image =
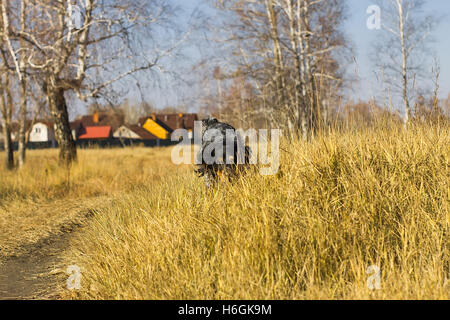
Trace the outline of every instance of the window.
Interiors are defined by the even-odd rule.
[[[41,133],[41,128],[35,128],[35,133]]]

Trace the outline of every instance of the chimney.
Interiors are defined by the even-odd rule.
[[[99,114],[97,110],[93,115],[93,122],[96,124],[100,123],[99,122]]]

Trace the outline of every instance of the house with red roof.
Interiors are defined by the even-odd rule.
[[[112,138],[112,133],[111,126],[87,126],[83,128],[82,128],[78,134],[78,140],[107,140],[111,138]]]
[[[79,140],[96,139],[94,140],[108,139],[112,138],[112,133],[123,124],[123,120],[121,116],[113,114],[103,113],[97,111],[91,115],[86,115],[81,117],[70,123],[70,127],[74,140]],[[110,133],[108,133],[108,126]]]

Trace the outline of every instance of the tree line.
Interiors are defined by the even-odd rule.
[[[60,148],[59,159],[61,164],[69,164],[76,159],[76,150],[69,126],[68,105],[76,98],[84,101],[95,100],[107,95],[118,81],[133,78],[138,73],[161,69],[161,60],[168,58],[173,64],[177,58],[173,53],[191,31],[197,34],[207,34],[213,45],[211,54],[206,54],[201,63],[194,65],[197,75],[193,80],[200,90],[193,90],[194,100],[204,113],[219,113],[231,116],[242,126],[257,123],[261,126],[282,128],[289,138],[309,139],[338,118],[336,111],[349,93],[349,87],[358,79],[352,76],[350,67],[354,62],[353,47],[345,32],[345,25],[349,11],[345,0],[204,0],[218,15],[209,18],[210,24],[204,23],[205,17],[197,16],[195,30],[182,31],[176,29],[176,8],[167,0],[0,0],[0,111],[2,118],[7,167],[12,168],[15,162],[11,146],[11,122],[14,114],[19,121],[18,139],[19,145],[17,165],[22,166],[25,160],[26,136],[26,118],[37,117],[43,104],[47,107],[55,125],[55,136]],[[381,9],[380,32],[374,47],[373,68],[387,88],[388,110],[393,106],[391,95],[398,97],[397,110],[401,110],[401,118],[405,127],[414,117],[429,114],[425,105],[432,105],[433,114],[442,113],[438,106],[439,66],[436,61],[431,75],[426,71],[432,68],[429,60],[422,58],[431,56],[427,45],[438,19],[422,14],[426,2],[421,0],[376,0]],[[179,41],[154,42],[158,27],[173,30],[178,36]],[[386,95],[367,103],[356,103],[361,109],[360,116],[385,105]],[[434,91],[429,95],[421,88],[426,79],[433,79]],[[125,106],[134,119],[143,111],[132,106]],[[190,39],[186,45],[192,45],[196,40]],[[345,107],[347,113],[354,107]]]
[[[173,18],[174,10],[167,0],[118,0],[114,1],[90,0],[0,0],[0,110],[2,118],[7,167],[12,168],[15,162],[11,144],[11,126],[13,115],[16,114],[19,122],[18,138],[18,166],[24,165],[26,152],[26,117],[33,113],[30,106],[46,104],[54,124],[55,137],[59,146],[59,162],[63,165],[68,165],[77,158],[76,147],[70,130],[68,110],[68,98],[75,97],[83,101],[99,98],[116,83],[137,73],[151,70],[157,67],[162,59],[169,55],[174,48],[169,46],[154,48],[152,33],[154,29],[167,23]]]
[[[216,66],[201,66],[203,73],[211,74],[210,81],[204,80],[206,91],[203,102],[203,108],[234,120],[242,126],[258,125],[282,127],[290,138],[298,136],[306,140],[311,138],[318,130],[327,129],[339,118],[348,113],[348,105],[351,98],[353,85],[358,83],[357,62],[354,53],[355,48],[345,31],[346,23],[350,10],[345,1],[297,0],[215,0],[214,4],[223,19],[211,24],[217,28],[211,36],[212,40],[225,49],[225,53],[214,60]],[[378,88],[378,96],[374,96],[366,103],[354,103],[363,109],[359,114],[364,114],[369,109],[377,110],[381,107],[391,111],[393,119],[398,112],[405,128],[417,116],[421,116],[424,110],[423,103],[424,96],[435,114],[443,112],[442,105],[438,108],[439,65],[429,47],[434,29],[439,21],[438,17],[423,13],[427,1],[417,0],[377,0],[380,16],[375,17],[381,29],[373,32],[377,40],[371,45],[372,76]],[[351,13],[365,15],[365,11]]]

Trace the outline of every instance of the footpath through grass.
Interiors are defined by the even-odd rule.
[[[94,210],[107,205],[110,200],[121,194],[133,192],[135,188],[161,180],[163,176],[170,172],[166,167],[171,166],[169,149],[164,148],[160,149],[131,148],[127,149],[107,149],[78,150],[79,161],[69,169],[60,168],[57,164],[57,150],[31,150],[27,152],[27,161],[24,168],[11,171],[6,171],[4,167],[0,167],[0,260],[13,255],[18,255],[22,252],[21,248],[35,244],[43,239],[69,231],[70,226],[83,224],[86,220],[86,216]],[[0,164],[4,159],[4,153],[0,153]]]

